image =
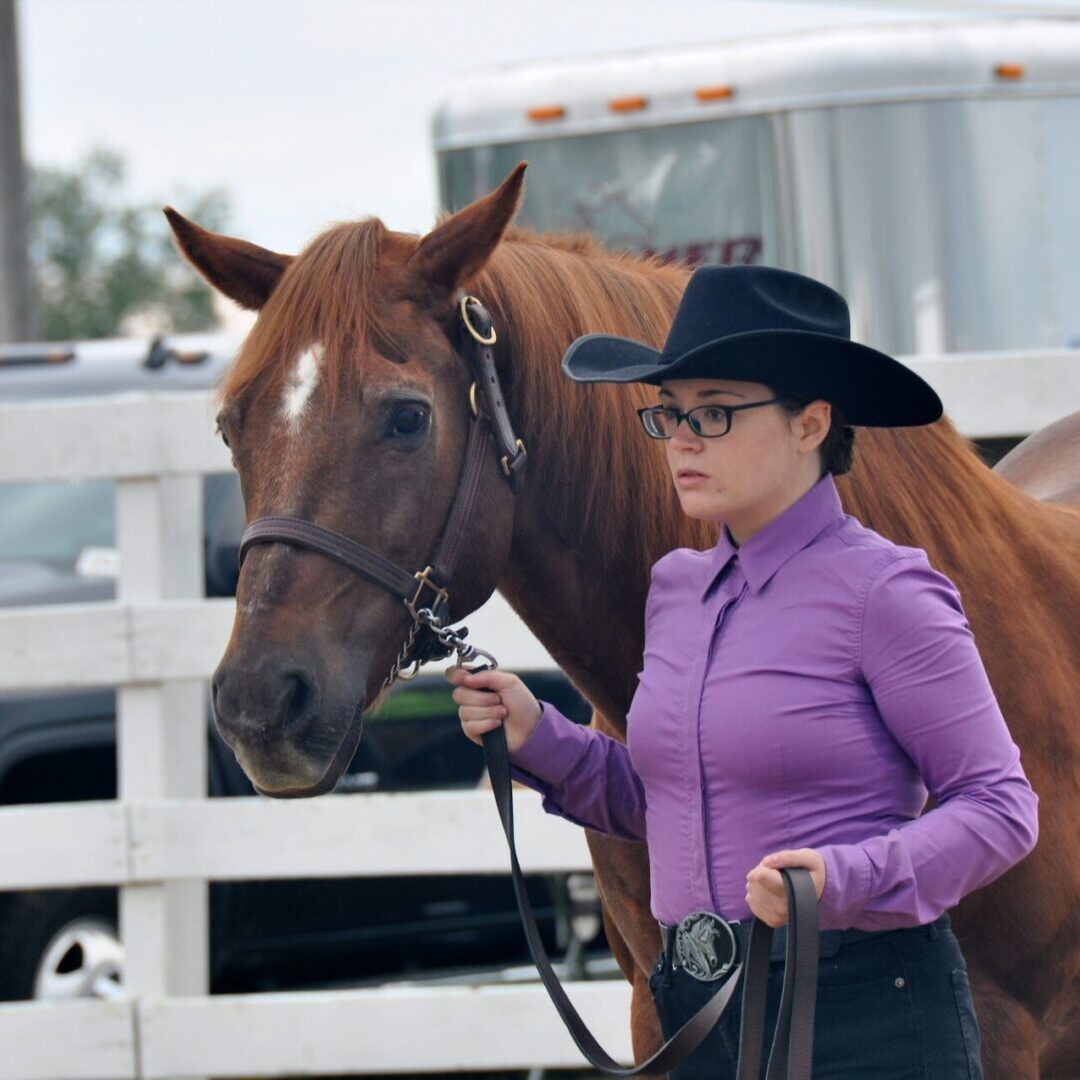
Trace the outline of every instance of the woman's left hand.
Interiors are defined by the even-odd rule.
[[[787,924],[788,918],[786,889],[780,871],[780,867],[803,867],[810,871],[819,901],[824,887],[826,873],[824,861],[817,850],[808,848],[781,850],[766,856],[747,875],[747,886],[746,899],[753,914],[774,929]]]

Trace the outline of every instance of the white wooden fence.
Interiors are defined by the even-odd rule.
[[[101,884],[120,887],[127,995],[115,1000],[0,1005],[0,1080],[113,1080],[117,1078],[248,1077],[559,1067],[582,1063],[540,985],[403,987],[369,990],[225,996],[207,994],[207,882],[212,880],[436,873],[506,873],[507,857],[490,794],[344,795],[307,802],[206,798],[205,681],[222,652],[232,618],[232,601],[202,600],[201,473],[228,469],[228,455],[212,436],[212,409],[204,393],[122,395],[106,400],[0,406],[0,482],[115,477],[120,575],[116,602],[0,611],[0,690],[118,685],[118,800],[0,809],[0,891]],[[950,414],[968,437],[1028,433],[1080,407],[1079,354],[1065,351],[910,360],[939,391]],[[518,792],[515,806],[525,867],[532,871],[586,869],[591,866],[581,830],[542,811],[533,792]],[[629,988],[620,981],[570,984],[569,993],[610,1050],[629,1061]],[[496,611],[470,619],[470,640],[500,642],[500,662],[518,671],[551,663],[534,642],[509,639]]]

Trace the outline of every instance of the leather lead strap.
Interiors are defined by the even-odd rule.
[[[784,979],[765,1080],[809,1080],[811,1073],[819,948],[818,901],[810,872],[801,868],[781,869],[787,896],[789,916]],[[740,1044],[737,1080],[759,1080],[764,1035],[768,977],[758,978],[757,973],[768,970],[773,929],[756,917],[751,932],[747,963],[751,974],[745,985],[740,1023]]]
[[[594,1067],[609,1076],[629,1077],[670,1071],[700,1046],[723,1014],[746,967],[739,1058],[739,1080],[759,1080],[772,934],[772,927],[754,918],[747,960],[738,962],[721,988],[650,1058],[635,1067],[622,1066],[603,1049],[586,1026],[563,989],[543,945],[526,889],[516,850],[510,767],[504,727],[500,725],[481,738],[497,808],[509,848],[512,882],[529,949],[541,979],[576,1046]],[[810,872],[803,868],[785,868],[780,871],[787,889],[789,920],[785,978],[766,1080],[787,1080],[810,1080],[818,953],[818,903]],[[789,1052],[788,1023],[792,1025]]]

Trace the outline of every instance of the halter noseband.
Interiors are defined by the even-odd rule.
[[[298,517],[268,516],[254,520],[242,534],[238,555],[240,566],[251,546],[258,543],[285,543],[321,554],[384,587],[402,600],[413,622],[383,687],[398,679],[415,679],[423,663],[450,655],[455,637],[459,643],[468,629],[445,633],[442,628],[451,621],[448,587],[464,545],[467,525],[472,516],[480,493],[482,473],[493,433],[497,442],[501,467],[514,493],[527,454],[523,442],[516,437],[504,401],[494,362],[492,346],[497,339],[489,313],[476,298],[464,295],[458,305],[465,355],[472,377],[469,392],[470,428],[457,490],[433,561],[422,570],[411,573],[339,532]],[[422,637],[413,657],[408,655],[419,632]],[[482,394],[486,409],[482,411],[477,402],[478,391]],[[414,669],[406,675],[400,670],[410,663]]]

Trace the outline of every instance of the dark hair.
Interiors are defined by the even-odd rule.
[[[821,461],[821,476],[830,473],[837,475],[848,472],[852,467],[854,455],[855,428],[846,423],[842,411],[834,402],[830,402],[831,408],[831,424],[828,432],[818,448]],[[773,391],[782,400],[778,402],[789,418],[794,418],[808,403],[819,398]]]

